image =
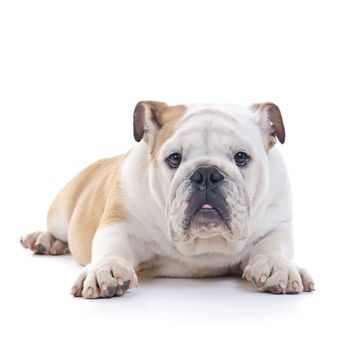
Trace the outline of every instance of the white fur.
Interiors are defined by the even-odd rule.
[[[56,215],[48,220],[47,227],[49,232],[53,232],[55,233],[55,237],[65,242],[67,242],[67,236],[69,223],[64,208],[59,209],[61,210],[57,210]]]

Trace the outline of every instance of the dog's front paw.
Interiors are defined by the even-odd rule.
[[[105,258],[88,265],[84,268],[72,287],[71,294],[77,297],[81,296],[88,299],[103,298],[109,298],[115,296],[121,296],[131,287],[135,287],[137,284],[137,277],[134,270],[127,261],[121,258]]]
[[[308,292],[315,291],[313,279],[304,269],[300,269],[294,264],[283,256],[278,254],[272,255],[258,255],[251,258],[243,273],[242,277],[252,282],[255,287],[260,291],[269,292],[276,294],[296,294],[304,291]]]

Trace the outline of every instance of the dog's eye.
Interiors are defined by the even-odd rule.
[[[250,157],[244,152],[239,152],[235,154],[234,159],[237,165],[241,167],[247,165],[250,159]]]
[[[180,164],[182,159],[181,155],[178,153],[172,153],[167,159],[168,164],[173,168],[177,168]]]

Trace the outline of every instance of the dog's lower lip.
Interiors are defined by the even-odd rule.
[[[203,213],[218,213],[218,211],[214,208],[200,208],[199,211]]]

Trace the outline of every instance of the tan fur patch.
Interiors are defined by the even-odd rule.
[[[69,222],[68,235],[69,248],[73,256],[80,264],[85,265],[91,261],[91,253],[92,241],[96,231],[99,227],[126,219],[126,214],[122,204],[122,199],[120,179],[120,172],[122,164],[127,154],[112,158],[99,160],[88,167],[81,172],[72,180],[66,186],[59,194],[53,203],[49,211],[48,218],[48,227],[50,227],[50,220],[54,219],[57,212],[63,210],[65,213]]]
[[[158,132],[151,153],[151,159],[152,161],[156,159],[159,152],[163,144],[171,137],[175,130],[177,122],[180,120],[185,113],[187,109],[185,105],[178,105],[174,106],[170,106],[160,114],[160,123],[162,126]]]

